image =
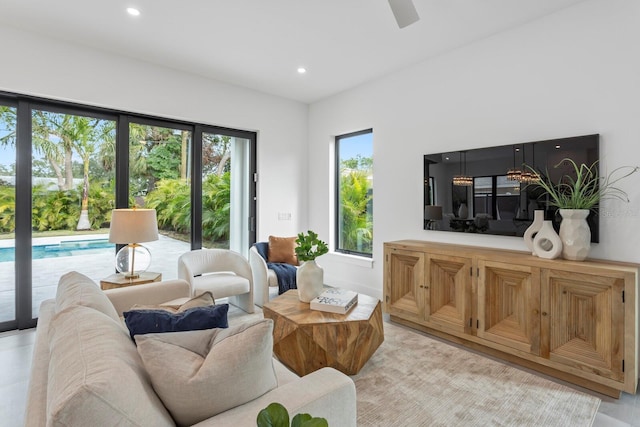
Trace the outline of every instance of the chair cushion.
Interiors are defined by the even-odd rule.
[[[207,329],[214,328],[228,328],[227,316],[229,304],[216,305],[203,307],[194,307],[179,313],[171,313],[165,310],[132,310],[123,313],[126,325],[132,338],[136,335],[152,333],[175,332]]]
[[[46,401],[48,426],[71,426],[108,425],[117,426],[134,425],[173,426],[174,422],[153,389],[134,345],[120,324],[101,312],[89,307],[73,306],[57,314],[50,323],[49,336],[50,355]]]
[[[215,329],[175,333],[141,335],[136,337],[138,351],[141,356],[154,388],[178,425],[192,425],[227,410],[248,402],[275,388],[277,383],[272,356],[273,337],[272,339],[273,323],[272,319],[261,319],[254,322],[247,322],[233,326],[227,329]]]
[[[71,306],[82,306],[89,307],[102,313],[119,322],[119,316],[113,305],[108,298],[95,282],[88,277],[80,273],[74,271],[66,274],[61,277],[58,284],[55,301],[55,312],[58,313]]]
[[[295,253],[296,242],[296,237],[283,237],[269,236],[269,241],[268,262],[275,263],[285,263],[298,266],[298,261],[297,256]]]
[[[274,270],[268,268],[267,273],[267,280],[268,286],[273,287],[278,287],[278,279],[276,274]]]
[[[193,277],[192,284],[197,293],[201,291],[210,291],[216,299],[247,293],[250,291],[250,284],[249,280],[241,276],[236,275],[232,273],[215,273],[211,274],[205,274],[201,276]]]

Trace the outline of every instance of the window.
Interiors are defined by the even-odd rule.
[[[474,177],[474,214],[486,214],[490,218],[498,220],[511,220],[517,217],[520,208],[521,200],[520,183],[508,180],[506,176],[502,175],[501,176],[479,177]]]
[[[373,157],[372,130],[371,129],[335,137],[336,138],[336,251],[341,252],[371,257],[372,253],[373,233]]]

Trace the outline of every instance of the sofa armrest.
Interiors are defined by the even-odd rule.
[[[135,304],[148,305],[153,305],[160,304],[180,298],[190,298],[190,287],[188,282],[180,279],[170,280],[107,290],[104,292],[111,301],[119,315],[128,310]]]
[[[258,413],[271,403],[276,402],[280,403],[287,408],[291,418],[297,413],[308,413],[315,417],[325,418],[330,426],[357,427],[356,396],[355,384],[348,376],[332,368],[323,368],[319,370],[281,386],[248,403],[229,410],[196,424],[197,427],[225,425],[255,425]]]

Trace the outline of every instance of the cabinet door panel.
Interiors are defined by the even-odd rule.
[[[385,295],[386,311],[393,315],[397,315],[408,320],[414,320],[418,321],[424,319],[424,308],[426,299],[424,288],[424,265],[425,255],[421,252],[408,251],[395,249],[390,249],[385,257],[387,264],[387,273]]]
[[[480,273],[478,288],[478,314],[479,322],[477,335],[484,339],[537,355],[540,353],[540,306],[539,269],[520,265],[480,260],[478,265]]]
[[[466,333],[470,333],[471,309],[471,272],[472,260],[468,258],[434,254],[428,254],[427,259],[427,294],[426,317],[427,324],[434,327],[449,329]]]
[[[624,280],[620,278],[553,270],[548,270],[543,276],[543,286],[547,287],[544,292],[546,299],[543,306],[543,327],[548,327],[548,359],[605,377],[620,381],[624,379],[622,365],[624,342],[624,306],[622,295],[624,288]]]

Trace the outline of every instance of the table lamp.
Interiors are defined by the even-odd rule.
[[[437,221],[442,220],[443,217],[442,212],[442,206],[426,205],[425,208],[425,218],[428,222],[427,225],[427,229],[432,230],[437,230]]]
[[[112,212],[109,236],[109,242],[119,244],[127,244],[119,250],[116,256],[116,268],[118,272],[123,274],[127,278],[138,278],[140,274],[148,269],[151,263],[151,256],[149,250],[139,243],[158,240],[158,233],[156,213],[155,209],[141,209],[133,208],[131,209],[114,209]]]

